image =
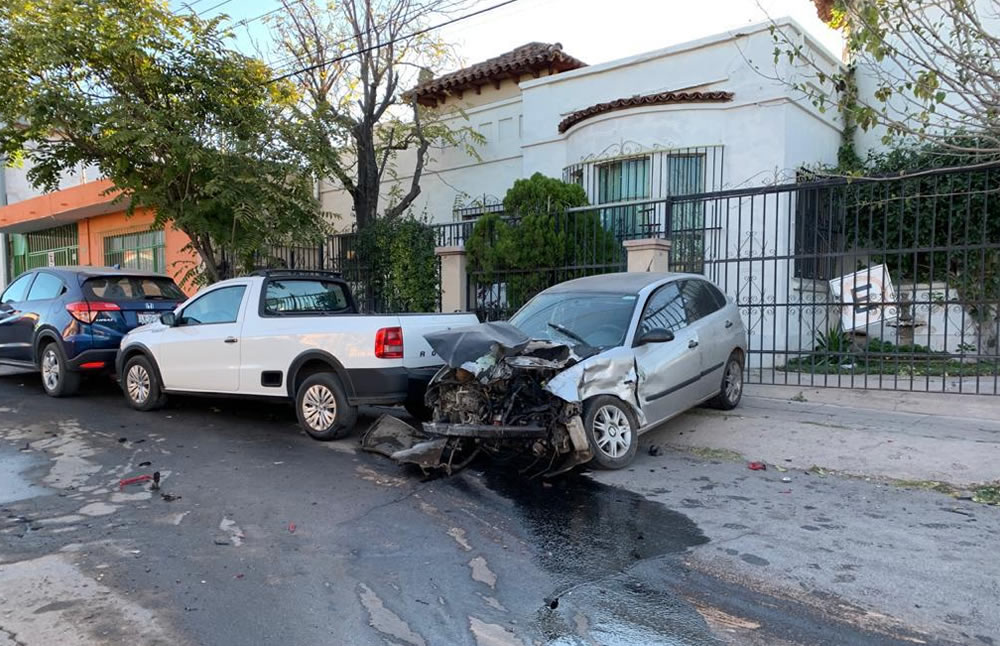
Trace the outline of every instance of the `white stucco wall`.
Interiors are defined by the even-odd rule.
[[[501,198],[516,179],[538,172],[560,178],[565,167],[628,143],[632,149],[648,150],[712,146],[724,146],[723,187],[759,185],[794,176],[794,171],[803,165],[834,161],[840,138],[839,116],[832,112],[822,114],[792,90],[788,83],[800,72],[783,60],[775,66],[769,24],[762,24],[635,56],[520,83],[521,95],[500,92],[498,101],[464,107],[464,113],[448,121],[454,127],[473,127],[487,138],[476,159],[457,148],[434,150],[421,182],[422,191],[413,208],[436,222],[450,222],[456,201],[464,203],[489,195]],[[733,91],[733,102],[649,106],[613,112],[589,118],[560,134],[557,125],[568,114],[601,102],[638,95],[681,90]],[[322,188],[323,208],[341,215],[335,226],[342,231],[351,227],[350,200],[331,183]],[[796,23],[785,19],[779,23],[815,52],[815,58],[832,68],[840,62],[810,39]],[[412,151],[396,158],[399,188],[406,191],[411,180]],[[383,199],[389,202],[394,181],[383,184]]]

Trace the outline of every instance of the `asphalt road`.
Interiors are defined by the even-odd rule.
[[[777,550],[765,527],[775,528],[772,509],[758,509],[765,519],[748,517],[749,500],[705,504],[713,489],[747,487],[745,467],[674,452],[644,458],[614,486],[580,473],[549,483],[520,481],[492,463],[478,463],[453,478],[428,479],[357,449],[358,437],[317,444],[298,430],[290,407],[252,401],[176,398],[165,411],[138,414],[127,407],[114,384],[91,383],[81,396],[64,400],[46,398],[35,375],[0,374],[0,645],[83,644],[274,644],[511,645],[670,644],[993,644],[989,620],[977,619],[948,631],[867,611],[817,587],[802,595],[790,594],[777,583],[796,580],[789,569],[800,562],[823,566],[855,548],[810,530]],[[851,508],[852,488],[870,484],[830,479],[793,503],[815,517],[807,496],[839,500],[842,514],[856,515],[855,532],[874,520]],[[880,490],[887,507],[941,506],[931,493]],[[120,478],[160,472],[159,492],[142,483],[119,487]],[[987,544],[996,522],[983,517],[972,545]],[[374,420],[369,410],[358,427]]]

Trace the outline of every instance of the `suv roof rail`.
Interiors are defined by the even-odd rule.
[[[256,270],[249,275],[254,276],[261,276],[266,278],[280,276],[326,276],[338,278],[342,278],[342,273],[338,271],[306,269],[282,269],[260,269]]]

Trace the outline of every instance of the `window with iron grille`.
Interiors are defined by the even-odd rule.
[[[112,234],[104,237],[104,263],[108,266],[118,265],[123,268],[162,273],[166,271],[165,250],[165,238],[162,230]]]

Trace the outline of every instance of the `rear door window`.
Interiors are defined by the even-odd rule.
[[[264,313],[270,315],[321,313],[341,313],[351,311],[351,304],[344,285],[340,282],[320,279],[271,279],[267,284],[264,301]]]
[[[125,300],[162,300],[181,301],[186,298],[184,294],[171,279],[165,277],[121,276],[116,275],[88,279],[84,284],[84,291],[88,299],[112,301]]]
[[[702,280],[690,279],[684,281],[681,290],[684,301],[684,305],[688,323],[692,323],[713,313],[721,307],[710,289],[710,285]]]
[[[4,292],[0,301],[4,303],[17,302],[24,301],[29,286],[35,274],[27,274],[20,277],[11,284]]]
[[[64,285],[61,279],[52,274],[40,271],[31,287],[27,300],[32,301],[49,300],[58,297],[64,290]]]

